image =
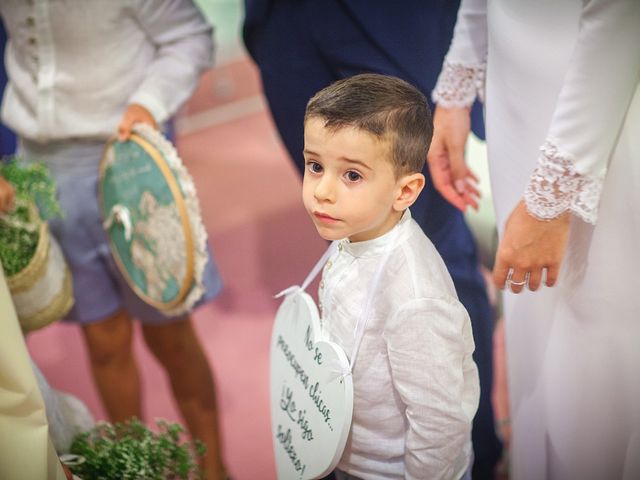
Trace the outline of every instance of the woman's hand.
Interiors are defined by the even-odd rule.
[[[13,208],[15,194],[15,190],[13,186],[6,180],[0,175],[0,213],[3,213],[9,211]]]
[[[498,248],[493,274],[494,283],[501,289],[508,285],[515,294],[521,292],[527,283],[531,291],[537,290],[542,280],[543,269],[547,269],[545,284],[550,287],[556,283],[568,240],[570,213],[565,213],[558,217],[549,221],[538,220],[529,214],[526,209],[525,203],[521,200],[508,218],[503,236]]]
[[[428,163],[433,183],[436,188],[446,200],[459,209],[465,212],[467,205],[477,210],[480,193],[475,186],[477,178],[467,166],[464,159],[464,153],[467,140],[470,130],[470,108],[465,107],[457,108],[444,108],[436,105],[434,117],[434,134],[428,154]]]
[[[154,128],[157,128],[157,124],[153,116],[146,108],[139,104],[134,103],[128,106],[122,118],[118,127],[118,140],[123,141],[127,140],[131,134],[131,131],[134,124],[139,123],[145,123],[150,125]]]

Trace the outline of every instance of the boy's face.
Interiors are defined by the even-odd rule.
[[[369,133],[352,127],[345,127],[336,131],[325,128],[323,119],[310,117],[305,124],[305,145],[304,154],[306,166],[303,183],[303,198],[304,204],[321,237],[327,240],[335,240],[347,237],[353,242],[368,240],[381,236],[392,228],[403,214],[396,201],[402,189],[400,180],[396,180],[393,167],[389,160],[390,150],[389,142],[381,140]]]

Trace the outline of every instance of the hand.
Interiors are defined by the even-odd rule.
[[[0,213],[9,212],[13,207],[15,195],[15,190],[13,186],[6,180],[0,175]]]
[[[549,221],[538,220],[529,214],[526,209],[525,203],[521,200],[508,218],[504,234],[498,248],[493,274],[494,283],[502,290],[507,282],[514,293],[520,293],[528,281],[529,290],[534,291],[539,288],[542,278],[542,271],[546,269],[546,285],[550,287],[556,283],[568,240],[570,214],[566,213]],[[512,269],[511,277],[507,279],[510,269]],[[522,281],[522,285],[516,285]]]
[[[467,166],[464,159],[465,146],[470,130],[470,109],[466,107],[456,108],[444,108],[437,105],[434,116],[434,134],[428,154],[428,165],[434,185],[444,198],[457,208],[464,212],[468,205],[477,210],[480,193],[475,186],[477,178]]]
[[[118,127],[118,140],[123,141],[127,140],[131,134],[131,130],[134,124],[139,123],[145,123],[152,126],[153,128],[157,128],[157,124],[153,116],[146,108],[139,104],[134,103],[128,106],[122,118]]]
[[[71,471],[68,466],[61,462],[61,465],[64,472],[67,480],[73,480],[73,475]]]

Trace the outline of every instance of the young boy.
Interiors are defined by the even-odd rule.
[[[440,256],[408,211],[426,183],[422,171],[432,134],[432,122],[426,99],[417,89],[397,78],[374,74],[362,74],[335,83],[316,94],[308,103],[305,118],[305,172],[303,184],[303,202],[320,235],[327,240],[339,240],[338,248],[326,264],[319,291],[323,324],[331,339],[349,354],[354,345],[354,330],[369,294],[374,294],[373,313],[364,331],[353,373],[354,401],[352,429],[335,476],[339,479],[459,479],[465,475],[471,458],[470,430],[480,394],[477,370],[472,358],[474,345],[469,317],[456,296],[453,284]],[[375,292],[368,291],[382,257],[387,259]]]

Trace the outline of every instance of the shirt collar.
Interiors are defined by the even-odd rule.
[[[352,242],[347,238],[339,241],[338,248],[343,250],[354,257],[372,257],[380,255],[385,249],[385,248],[397,233],[396,230],[404,230],[409,221],[412,217],[409,209],[407,208],[399,221],[393,228],[386,233],[373,239],[359,242]]]

